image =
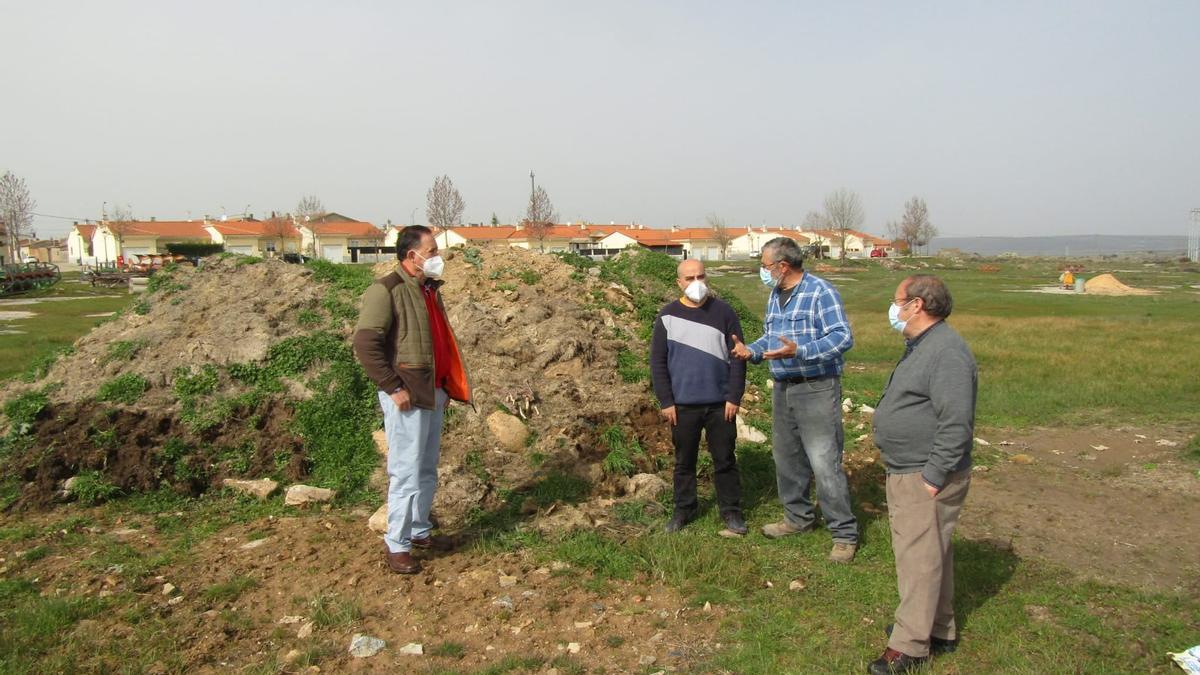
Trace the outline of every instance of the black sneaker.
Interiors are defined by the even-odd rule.
[[[672,533],[679,531],[694,519],[694,514],[675,512],[671,518],[664,527],[665,532]]]
[[[722,518],[725,525],[725,530],[735,535],[742,536],[748,533],[748,528],[741,513],[731,511],[722,514]]]
[[[931,655],[937,655],[955,652],[959,643],[959,639],[946,639],[930,636],[930,651]],[[894,630],[894,624],[888,624],[884,630],[889,638]]]

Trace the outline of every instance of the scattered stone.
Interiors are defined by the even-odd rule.
[[[1046,606],[1030,605],[1026,605],[1024,608],[1028,616],[1032,621],[1045,623],[1050,621],[1052,617],[1050,610]]]
[[[423,644],[419,643],[409,643],[400,648],[399,653],[402,655],[419,656],[423,655]]]
[[[514,604],[510,596],[505,595],[500,597],[493,601],[493,606],[501,607],[501,609],[510,611],[514,609]]]
[[[514,452],[523,449],[529,436],[529,430],[521,420],[517,417],[502,411],[495,411],[488,416],[486,420],[488,428],[503,447]]]
[[[989,467],[984,465],[975,465],[971,468],[973,472],[987,472],[989,469]]]
[[[1100,451],[1108,450],[1109,448],[1110,447],[1106,446],[1102,445],[1094,445],[1090,446],[1093,450]]]
[[[351,656],[358,658],[365,658],[373,656],[380,652],[387,645],[383,640],[362,634],[355,634],[352,638],[349,649]]]
[[[555,572],[564,571],[571,568],[569,564],[565,562],[556,560],[551,562],[550,566],[550,570]]]
[[[264,538],[250,541],[238,547],[240,551],[241,550],[251,550],[259,547],[267,543],[272,538],[268,537]]]
[[[746,423],[742,416],[736,416],[736,430],[738,439],[754,443],[764,443],[768,440],[766,435],[762,432]]]
[[[1018,464],[1026,465],[1033,464],[1035,460],[1032,456],[1023,453],[1021,454],[1013,455],[1010,459],[1011,462]]]
[[[572,642],[567,645],[567,651],[571,654],[578,654],[581,648],[581,644],[576,642]]]
[[[266,478],[255,480],[243,480],[226,478],[223,482],[224,487],[230,488],[235,491],[250,495],[262,500],[266,499],[278,489],[278,483],[272,479]]]
[[[647,499],[651,501],[656,501],[660,495],[671,488],[664,479],[655,474],[639,473],[626,480],[625,485],[625,492],[627,496]]]
[[[285,615],[278,620],[277,623],[282,624],[295,624],[300,622],[304,617],[297,615]]]
[[[297,639],[306,639],[312,635],[314,627],[314,622],[308,621],[303,624],[297,633]]]
[[[989,442],[981,438],[976,437],[974,440],[977,445],[985,447],[991,446]]]
[[[852,411],[853,405],[851,398],[845,397],[842,403],[842,408],[844,413],[848,413]]]
[[[100,598],[105,598],[110,597],[114,595],[113,591],[106,589],[99,591],[98,596]]]
[[[764,584],[766,588],[771,589],[769,588],[773,588],[773,582],[766,580]]]
[[[866,415],[871,415],[875,412],[875,408],[871,406],[862,403],[859,407],[859,413]]]
[[[704,606],[703,609],[705,612],[711,612],[712,608],[711,603],[707,601],[706,601]]]
[[[287,490],[285,497],[285,505],[294,506],[310,503],[329,502],[336,496],[336,491],[327,489],[300,484],[290,486]]]
[[[593,622],[589,621],[575,621],[574,625],[576,629],[589,629],[593,627]]]
[[[1178,447],[1178,442],[1170,440],[1164,439],[1160,439],[1156,441],[1156,445],[1166,447]]]
[[[856,438],[856,443],[860,443],[870,438],[870,434],[862,434]]]
[[[646,666],[653,665],[657,660],[654,655],[643,655],[639,657],[638,662],[640,666]]]
[[[499,583],[500,587],[505,588],[509,588],[515,586],[518,582],[518,578],[514,576],[504,575],[499,576]]]
[[[283,661],[288,664],[294,663],[296,661],[302,656],[302,651],[295,649],[288,651],[283,658]]]
[[[800,591],[805,590],[806,586],[802,580],[797,579],[789,582],[789,591]]]
[[[180,595],[176,595],[178,596],[173,597],[169,600],[167,604],[171,606],[178,605],[184,600],[184,596]]]
[[[373,531],[381,534],[385,534],[387,530],[387,526],[388,508],[385,502],[371,515],[368,521],[368,528]]]
[[[122,538],[138,534],[142,531],[134,528],[120,528],[110,532],[111,535]]]
[[[169,595],[173,593],[177,588],[177,587],[170,583],[165,583],[162,588],[162,595]]]

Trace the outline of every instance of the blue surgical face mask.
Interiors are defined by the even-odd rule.
[[[903,308],[915,300],[915,298],[911,299],[903,305],[898,306],[893,302],[890,303],[888,315],[891,326],[894,330],[903,333],[907,323],[907,321],[902,321],[899,319],[899,315]]]
[[[765,267],[760,267],[760,279],[764,285],[765,285],[769,288],[775,288],[779,283],[778,279],[775,279],[769,270]]]

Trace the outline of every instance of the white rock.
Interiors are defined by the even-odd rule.
[[[870,438],[870,434],[862,434],[856,438],[856,443],[860,443]]]
[[[165,583],[162,588],[162,595],[169,595],[176,590],[176,586],[170,583]]]
[[[387,524],[388,508],[386,502],[372,514],[368,521],[368,526],[370,530],[381,534],[385,534],[387,530]]]
[[[285,504],[292,506],[301,505],[312,502],[327,502],[332,500],[336,495],[336,491],[327,489],[300,484],[290,486],[287,490],[285,497]]]
[[[1170,440],[1164,439],[1160,439],[1155,442],[1159,446],[1170,447],[1174,447],[1178,446],[1178,442]]]
[[[643,666],[647,666],[651,665],[655,663],[657,659],[654,655],[641,655],[638,661],[639,665]]]
[[[300,622],[304,617],[297,615],[285,615],[278,620],[277,623],[282,624],[295,624]]]
[[[351,656],[358,658],[364,658],[373,656],[380,652],[386,645],[383,640],[362,634],[355,634],[352,638],[349,649]]]
[[[672,488],[664,479],[655,474],[639,473],[627,479],[624,486],[626,495],[632,497],[644,498],[652,501],[656,500],[664,492]]]
[[[170,599],[167,604],[172,606],[180,604],[184,600],[184,596],[179,595]]]
[[[254,540],[246,543],[239,546],[239,550],[251,550],[259,547],[270,541],[271,537],[265,537],[265,538]]]
[[[518,581],[517,577],[513,576],[505,575],[500,575],[499,580],[499,587],[505,588],[512,587],[516,585]]]
[[[567,651],[571,654],[577,654],[581,649],[580,643],[574,642],[570,642],[567,647]]]
[[[984,447],[990,446],[989,442],[981,438],[975,438],[974,440],[977,445]]]
[[[292,649],[283,657],[283,661],[288,664],[290,664],[298,660],[302,656],[302,652],[296,649]]]
[[[423,644],[419,643],[409,643],[400,648],[399,653],[403,655],[410,655],[419,656],[423,655]]]
[[[875,412],[875,408],[871,406],[862,403],[859,407],[859,413],[866,415],[871,415]]]
[[[765,434],[746,423],[742,416],[736,416],[736,430],[738,439],[748,442],[757,443],[763,443],[768,440]]]
[[[298,631],[297,634],[297,638],[302,639],[308,638],[312,635],[314,627],[314,622],[310,621],[304,623]]]
[[[495,411],[488,416],[486,420],[488,428],[504,448],[514,452],[523,449],[529,436],[529,430],[521,420],[517,417],[502,411]]]
[[[798,591],[803,590],[807,587],[803,581],[797,579],[790,582],[789,585],[789,591]]]
[[[267,499],[278,487],[278,483],[272,479],[266,478],[255,480],[248,480],[232,479],[226,478],[223,482],[223,486],[239,492],[253,496],[261,500]]]

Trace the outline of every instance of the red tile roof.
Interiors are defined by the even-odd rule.
[[[83,239],[90,241],[96,229],[96,225],[90,224],[76,224],[74,227]]]
[[[279,236],[273,224],[268,221],[226,221],[222,222],[209,222],[210,226],[221,234],[227,236],[246,236],[275,237]],[[299,231],[289,222],[289,232],[287,236],[299,236]]]
[[[132,236],[136,237],[151,236],[161,238],[168,238],[211,239],[209,233],[205,230],[203,221],[131,221],[124,224],[126,225],[122,237]]]
[[[342,235],[366,238],[383,238],[385,234],[383,230],[368,222],[362,221],[338,221],[334,222],[311,222],[306,224],[319,236],[324,235]]]

